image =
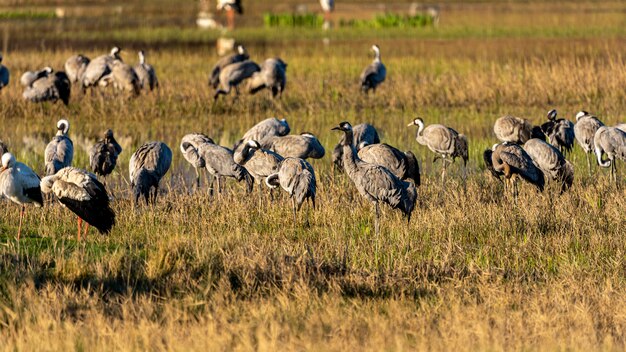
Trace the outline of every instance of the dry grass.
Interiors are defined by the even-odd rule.
[[[231,96],[212,107],[205,76],[213,59],[207,50],[159,51],[148,56],[160,74],[161,92],[136,99],[75,95],[68,108],[58,105],[32,105],[21,102],[17,79],[21,70],[50,64],[58,68],[72,51],[12,52],[4,61],[13,71],[13,83],[0,93],[0,138],[8,143],[18,158],[41,172],[43,149],[61,115],[72,121],[71,135],[77,147],[75,166],[87,167],[86,147],[107,127],[113,128],[126,149],[111,183],[118,223],[109,237],[91,233],[83,243],[75,242],[75,218],[58,204],[27,211],[23,241],[15,243],[19,208],[3,200],[0,205],[0,350],[441,350],[529,350],[623,350],[626,345],[625,183],[623,163],[619,188],[609,182],[606,170],[595,170],[592,177],[587,176],[584,156],[578,146],[572,156],[577,171],[573,190],[559,197],[553,186],[541,195],[525,185],[516,207],[500,185],[482,171],[481,151],[495,142],[490,126],[499,115],[510,112],[540,123],[549,109],[556,108],[571,119],[580,108],[595,112],[609,125],[624,120],[625,50],[621,39],[600,37],[595,39],[551,39],[412,41],[401,39],[380,39],[390,78],[373,98],[359,95],[355,78],[366,63],[369,40],[332,42],[330,49],[314,42],[253,48],[252,58],[280,55],[289,63],[287,92],[282,102],[273,102],[263,94],[231,103]],[[293,227],[288,200],[284,195],[258,209],[256,194],[247,197],[242,186],[231,182],[222,198],[209,198],[205,188],[192,193],[192,172],[178,152],[178,142],[185,133],[201,130],[229,146],[254,122],[270,116],[288,117],[293,132],[310,131],[318,135],[329,152],[340,136],[329,129],[342,120],[371,122],[380,129],[385,142],[416,152],[421,161],[424,183],[418,190],[420,203],[408,228],[400,215],[384,207],[381,237],[373,235],[372,206],[364,202],[344,175],[332,175],[329,158],[313,161],[318,177],[319,209],[301,213],[299,226]],[[140,143],[162,139],[175,150],[174,165],[164,182],[162,198],[155,208],[132,209],[125,179],[130,155]],[[438,181],[439,164],[432,164],[432,154],[413,140],[415,130],[404,127],[417,114],[428,122],[444,122],[468,135],[470,142],[469,180],[465,191],[455,164],[445,195]],[[310,227],[301,225],[308,213]],[[128,51],[126,61],[136,61]]]

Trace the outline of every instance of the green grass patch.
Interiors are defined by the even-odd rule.
[[[372,19],[362,19],[340,20],[340,26],[345,27],[368,28],[415,28],[431,26],[434,24],[435,20],[432,16],[422,14],[412,15],[403,15],[392,13],[388,13],[376,16]]]
[[[13,20],[36,19],[53,19],[57,17],[54,11],[43,11],[21,10],[15,11],[0,11],[0,20]]]
[[[309,13],[302,14],[288,13],[280,13],[276,14],[270,13],[266,13],[263,15],[263,19],[265,27],[312,27],[314,28],[322,26],[324,21],[322,16],[320,15]]]

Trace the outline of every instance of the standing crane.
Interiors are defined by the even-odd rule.
[[[409,223],[412,212],[415,206],[417,195],[416,189],[414,183],[402,181],[386,168],[379,165],[367,163],[359,159],[353,141],[353,129],[349,122],[342,122],[338,126],[333,128],[333,130],[343,131],[345,135],[342,141],[343,147],[343,166],[348,176],[352,181],[361,195],[374,204],[375,208],[375,231],[378,236],[379,230],[379,219],[380,215],[379,202],[385,203],[389,205],[394,209],[399,209],[407,218],[407,223]]]
[[[418,126],[418,130],[416,136],[416,141],[420,144],[426,146],[437,155],[434,160],[435,162],[440,156],[443,164],[441,178],[442,185],[445,191],[445,179],[447,164],[453,162],[457,157],[461,157],[463,161],[463,178],[465,181],[466,173],[466,165],[469,158],[468,153],[468,145],[466,136],[457,132],[453,129],[440,124],[432,124],[426,127],[421,118],[416,118],[406,127],[414,126]]]
[[[55,136],[47,146],[45,150],[45,170],[47,176],[56,174],[59,170],[72,165],[74,149],[72,140],[68,137],[68,133],[70,126],[69,121],[62,119],[57,122],[57,132]]]
[[[52,73],[52,68],[45,68],[44,70],[40,71],[36,74],[37,78],[26,87],[23,93],[23,97],[24,99],[35,103],[49,101],[56,102],[60,99],[66,106],[68,105],[71,92],[71,85],[68,76],[62,71]]]
[[[626,161],[626,132],[614,127],[602,126],[598,128],[595,134],[594,139],[595,152],[599,166],[606,168],[611,166],[611,175],[614,181],[617,183],[617,173],[616,160],[619,159]],[[603,154],[606,154],[608,158],[606,161],[602,160]]]
[[[524,149],[517,144],[508,142],[496,144],[490,150],[486,150],[483,156],[487,167],[496,178],[505,177],[505,185],[512,183],[511,185],[515,202],[517,202],[518,193],[517,180],[520,178],[533,185],[540,191],[544,191],[545,179],[542,171],[534,165],[532,158],[528,155]]]
[[[561,193],[562,193],[571,187],[574,179],[574,168],[572,164],[566,160],[562,153],[555,147],[538,138],[532,138],[523,145],[523,148],[532,159],[534,163],[543,173],[545,178],[549,178],[554,181],[559,182],[561,186]]]
[[[239,44],[237,47],[237,52],[226,56],[217,61],[211,70],[209,78],[209,84],[213,89],[217,89],[219,82],[219,77],[222,69],[227,66],[233,64],[245,61],[249,59],[249,56],[244,46]]]
[[[284,158],[280,155],[267,149],[263,149],[259,143],[253,139],[244,144],[243,148],[239,152],[237,149],[234,153],[234,161],[238,164],[244,166],[246,169],[254,179],[259,189],[259,207],[261,204],[262,191],[260,186],[264,179],[274,173],[278,172],[280,163]]]
[[[271,188],[275,188],[279,186],[288,193],[292,200],[292,206],[294,221],[294,226],[298,223],[296,214],[300,209],[306,199],[310,199],[312,203],[313,208],[315,208],[316,182],[315,174],[312,165],[301,158],[287,157],[280,164],[278,172],[268,176],[265,181],[267,186]]]
[[[67,167],[60,170],[56,174],[44,177],[41,181],[41,191],[46,194],[53,193],[62,205],[78,216],[78,227],[77,240],[81,241],[82,222],[86,221],[86,226],[84,230],[83,236],[86,236],[90,225],[95,227],[101,234],[109,234],[115,222],[115,214],[110,206],[107,192],[103,184],[98,181],[95,175],[81,169],[71,167]]]
[[[112,130],[108,129],[104,134],[104,138],[93,145],[89,152],[90,158],[90,166],[93,173],[104,178],[104,184],[106,187],[106,177],[113,171],[116,166],[118,157],[122,150],[122,148],[117,141],[116,141]]]
[[[40,178],[34,171],[24,164],[16,161],[15,157],[6,151],[1,157],[0,172],[0,195],[5,197],[21,207],[18,230],[17,239],[19,241],[21,233],[23,219],[25,212],[25,204],[33,204],[37,207],[43,206],[43,198],[40,187]]]
[[[223,68],[220,73],[219,80],[220,83],[214,95],[214,100],[218,99],[220,95],[228,95],[233,87],[238,97],[239,94],[238,85],[249,78],[256,72],[260,71],[259,65],[249,59],[245,61],[229,65]]]
[[[141,49],[138,53],[139,59],[139,63],[134,67],[134,71],[139,79],[139,84],[142,89],[148,89],[151,91],[158,87],[159,85],[156,73],[154,67],[146,62],[146,53]]]
[[[584,151],[586,155],[589,175],[591,176],[591,165],[589,155],[594,152],[595,145],[594,144],[594,138],[597,130],[604,125],[599,119],[585,111],[579,111],[576,116],[576,122],[574,126],[575,137],[578,142]]]
[[[135,153],[131,157],[129,165],[130,178],[135,204],[138,204],[140,195],[144,197],[147,205],[149,204],[151,190],[154,188],[154,193],[152,199],[153,204],[156,205],[160,181],[170,168],[172,160],[172,151],[164,142],[147,142],[139,147]]]
[[[120,47],[114,46],[109,54],[100,56],[90,61],[85,70],[82,81],[83,89],[99,85],[101,79],[111,73],[112,65],[114,61],[121,61],[120,53],[121,51]]]
[[[249,82],[248,88],[250,93],[254,94],[265,88],[269,88],[274,99],[277,95],[281,98],[286,84],[286,73],[287,65],[281,58],[271,58],[264,61],[261,66],[261,71],[254,73]]]
[[[135,96],[139,95],[141,90],[141,85],[140,80],[135,71],[131,66],[119,60],[114,60],[110,65],[110,73],[100,79],[99,85],[105,86],[112,84],[115,89],[133,94]]]
[[[366,123],[362,123],[352,127],[353,141],[354,147],[358,149],[362,144],[364,142],[368,144],[376,144],[380,143],[380,139],[377,131],[374,126]],[[336,167],[337,170],[343,170],[343,147],[345,136],[344,134],[338,144],[334,148],[332,153],[333,171]]]
[[[374,44],[371,48],[372,51],[374,51],[375,55],[373,62],[364,69],[360,76],[360,80],[361,88],[362,92],[367,93],[371,90],[375,93],[377,87],[385,80],[386,76],[386,69],[385,65],[381,61],[380,49],[378,45]]]
[[[563,155],[570,153],[573,147],[575,138],[574,125],[572,122],[566,119],[557,119],[557,111],[554,108],[547,113],[548,122],[541,125],[541,129],[548,138],[550,144],[556,146]]]
[[[419,165],[416,157],[411,151],[403,152],[385,143],[373,144],[370,145],[366,142],[362,142],[358,151],[358,157],[365,162],[382,166],[386,168],[399,178],[406,181],[413,180],[416,186],[419,186],[421,182]]]
[[[65,62],[64,67],[66,73],[69,79],[71,84],[82,83],[84,74],[90,62],[89,58],[81,54],[80,54],[69,57]]]

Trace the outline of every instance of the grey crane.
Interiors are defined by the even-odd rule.
[[[33,83],[38,80],[44,78],[48,77],[54,70],[50,67],[44,67],[43,69],[35,71],[28,71],[24,72],[20,78],[20,83],[23,87],[27,88],[32,87]]]
[[[261,70],[259,72],[255,72],[249,81],[249,93],[254,94],[265,88],[269,88],[274,99],[277,95],[281,98],[285,88],[286,82],[286,73],[287,65],[281,58],[271,58],[264,61],[261,66]]]
[[[15,158],[12,154],[6,152],[2,154],[0,168],[0,195],[5,197],[21,207],[17,238],[19,242],[26,204],[33,204],[37,207],[43,206],[43,198],[39,184],[40,180],[39,176],[30,168],[21,162],[17,162]]]
[[[599,166],[606,168],[611,166],[611,175],[615,182],[617,182],[617,173],[616,160],[619,159],[626,161],[626,132],[614,127],[600,126],[596,132],[594,138],[594,149]],[[607,154],[608,160],[602,160],[603,154]]]
[[[373,62],[364,69],[360,76],[361,91],[368,94],[371,89],[374,93],[377,87],[385,80],[386,76],[386,69],[385,65],[381,61],[380,49],[378,45],[374,44],[371,48],[372,51],[374,51],[375,55]]]
[[[1,140],[0,141],[0,156],[4,154],[9,152],[9,149],[7,145]]]
[[[362,160],[358,157],[356,149],[353,143],[353,129],[349,122],[343,122],[332,129],[335,130],[343,131],[345,137],[342,141],[343,151],[343,166],[348,176],[352,181],[361,195],[374,204],[376,217],[375,224],[376,235],[379,233],[379,219],[380,215],[379,206],[379,201],[389,205],[394,209],[399,209],[407,218],[409,224],[411,215],[416,203],[417,195],[416,188],[413,183],[401,180],[385,167],[379,165],[367,163]]]
[[[313,208],[315,208],[316,185],[316,179],[314,170],[310,163],[300,158],[286,157],[280,164],[278,172],[268,176],[265,181],[267,186],[271,188],[275,188],[279,186],[288,193],[292,201],[292,206],[294,221],[294,227],[297,223],[297,218],[296,214],[300,209],[305,200],[310,199],[312,203]]]
[[[23,98],[34,103],[49,101],[55,102],[61,100],[66,105],[68,105],[71,92],[71,85],[68,77],[62,70],[51,74],[49,73],[44,76],[37,79],[24,89]]]
[[[325,153],[325,149],[317,138],[311,133],[305,132],[298,135],[275,136],[268,139],[269,149],[279,154],[284,157],[291,157],[305,159],[309,158],[320,159],[324,157]]]
[[[217,61],[211,70],[209,78],[209,84],[212,88],[217,89],[220,81],[219,77],[222,69],[227,66],[233,64],[245,61],[249,59],[249,55],[243,45],[238,45],[237,52],[226,56]]]
[[[65,62],[64,67],[66,73],[69,79],[71,84],[81,83],[81,85],[83,81],[83,77],[88,66],[90,62],[89,58],[81,54],[80,54],[69,57]]]
[[[244,167],[236,163],[233,158],[233,151],[225,147],[215,144],[213,140],[204,134],[198,133],[192,133],[184,136],[181,141],[180,149],[184,157],[189,163],[193,165],[196,171],[196,186],[199,187],[200,183],[199,168],[205,168],[211,176],[209,189],[212,190],[214,181],[217,179],[217,190],[221,194],[223,178],[228,177],[234,178],[239,182],[246,181],[248,193],[253,190],[253,178]]]
[[[254,140],[260,143],[263,148],[267,148],[271,147],[270,140],[271,142],[272,137],[279,136],[284,136],[290,134],[290,128],[288,122],[284,118],[280,120],[274,117],[263,120],[256,124],[245,133],[242,138],[235,143],[233,149],[237,151],[244,144],[250,140]]]
[[[121,61],[121,58],[119,54],[121,50],[118,46],[112,48],[111,52],[109,54],[100,56],[90,61],[86,68],[84,73],[82,83],[84,89],[94,86],[98,85],[100,80],[111,72],[113,61]]]
[[[545,139],[545,134],[541,131],[541,127],[532,125],[525,119],[509,115],[506,115],[499,118],[495,121],[493,129],[496,136],[500,141],[521,144],[532,138],[538,138]]]
[[[547,113],[548,122],[541,125],[542,132],[547,136],[550,143],[558,148],[563,155],[570,153],[573,147],[575,138],[574,128],[574,124],[567,119],[557,118],[557,110],[553,109]]]
[[[0,54],[0,90],[9,84],[10,78],[10,72],[7,67],[2,64],[3,58],[2,54]]]
[[[134,67],[134,71],[138,77],[140,86],[144,89],[148,89],[151,91],[158,87],[159,85],[156,73],[154,67],[146,62],[146,53],[141,49],[138,53],[139,59],[139,63]]]
[[[586,156],[589,175],[591,175],[591,164],[589,154],[594,153],[594,137],[597,130],[604,125],[599,119],[585,111],[579,111],[576,116],[576,122],[574,126],[575,137],[579,144],[585,152]]]
[[[140,195],[144,197],[147,205],[149,204],[150,192],[154,187],[154,194],[152,198],[153,204],[156,204],[160,181],[170,168],[172,160],[172,150],[163,142],[154,141],[148,142],[139,147],[135,153],[131,157],[129,166],[131,185],[133,192],[135,204],[138,204]]]
[[[229,94],[232,88],[234,88],[237,95],[239,95],[238,87],[240,83],[249,78],[256,72],[260,71],[259,65],[249,59],[245,61],[236,63],[227,66],[222,69],[220,73],[219,80],[220,83],[214,95],[214,100],[218,99],[220,95],[225,94],[223,95]]]
[[[364,141],[368,144],[375,144],[380,143],[380,139],[377,131],[374,126],[366,123],[362,123],[352,127],[353,141],[355,148],[358,148]],[[332,153],[333,169],[336,169],[340,171],[343,170],[343,144],[345,136],[346,135],[342,135],[342,137],[338,144],[334,148]]]
[[[442,184],[445,190],[445,177],[447,164],[453,162],[457,157],[461,157],[463,161],[463,178],[465,181],[466,173],[466,166],[468,159],[468,145],[466,136],[457,132],[453,129],[440,124],[432,124],[426,127],[421,118],[416,118],[407,126],[418,126],[416,137],[416,141],[420,144],[426,146],[437,155],[434,160],[436,161],[440,156],[443,164],[441,178]]]
[[[57,133],[49,143],[45,150],[45,170],[47,176],[55,174],[60,170],[71,165],[73,160],[74,151],[73,142],[68,136],[70,125],[69,121],[62,119],[57,122]]]
[[[519,177],[537,187],[539,191],[543,191],[545,183],[545,179],[542,171],[534,164],[532,159],[524,149],[516,143],[505,142],[500,144],[495,144],[492,148],[485,151],[483,157],[487,167],[496,178],[505,177],[505,185],[512,183],[513,196],[516,202],[518,194],[517,181]]]
[[[572,164],[566,160],[562,153],[558,149],[542,140],[537,138],[532,138],[523,145],[523,148],[532,159],[534,163],[542,172],[545,178],[549,178],[554,181],[559,182],[561,186],[561,193],[562,193],[571,187],[574,179],[574,168]]]
[[[86,224],[83,236],[86,236],[90,225],[95,227],[101,234],[109,234],[115,223],[115,213],[109,203],[109,198],[105,186],[97,180],[96,176],[88,171],[72,167],[67,167],[60,170],[56,174],[44,177],[41,181],[41,191],[46,194],[53,193],[62,205],[77,215],[78,225],[77,240],[81,241],[81,232],[83,220]]]
[[[244,144],[240,151],[235,151],[233,156],[236,163],[245,167],[255,180],[258,186],[263,182],[265,178],[274,173],[278,172],[279,163],[283,160],[282,156],[272,151],[262,148],[258,142],[254,140],[250,140]]]
[[[104,134],[103,139],[93,145],[89,152],[90,160],[90,167],[92,172],[97,175],[104,177],[104,184],[106,187],[106,178],[116,167],[118,156],[122,152],[122,148],[116,140],[115,140],[113,131],[109,128]]]
[[[112,84],[115,89],[129,93],[130,93],[136,96],[139,95],[141,88],[140,80],[133,68],[130,65],[126,64],[119,60],[114,60],[110,66],[111,71],[107,76],[102,77],[99,84],[105,86]]]
[[[366,163],[375,164],[382,166],[386,168],[399,178],[403,180],[413,180],[416,186],[421,184],[419,164],[416,157],[411,151],[403,152],[385,143],[373,144],[367,144],[367,142],[362,142],[358,151],[358,157]]]

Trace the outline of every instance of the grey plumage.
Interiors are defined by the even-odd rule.
[[[624,132],[626,132],[626,123],[621,123],[614,126],[614,127]]]
[[[113,62],[117,60],[121,61],[119,54],[121,49],[117,47],[113,47],[109,54],[100,56],[90,61],[85,70],[83,77],[82,83],[84,88],[86,88],[98,85],[100,80],[111,73],[112,67]]]
[[[242,62],[249,59],[249,56],[245,48],[241,44],[237,48],[238,52],[224,57],[217,61],[211,71],[209,78],[209,84],[212,88],[217,89],[220,81],[219,77],[222,69],[227,66],[233,64],[237,63]]]
[[[381,61],[380,49],[378,45],[372,45],[371,50],[375,52],[375,57],[372,63],[365,68],[361,74],[360,77],[361,90],[365,93],[369,93],[370,90],[376,91],[376,88],[385,80],[386,76],[386,69],[385,65]]]
[[[602,126],[597,129],[594,138],[594,149],[598,164],[602,167],[611,167],[611,175],[616,183],[617,181],[617,171],[616,162],[618,158],[626,162],[626,132],[614,127]],[[602,160],[603,154],[607,154],[608,160]]]
[[[575,138],[574,125],[571,121],[564,119],[557,119],[557,111],[554,109],[549,111],[547,115],[548,120],[549,121],[541,125],[541,129],[546,136],[547,136],[550,143],[558,148],[561,153],[564,154],[571,152],[573,147]]]
[[[312,203],[313,208],[315,208],[316,185],[316,179],[314,170],[310,163],[300,158],[288,157],[281,161],[278,172],[267,177],[266,182],[267,186],[273,188],[279,186],[291,196],[294,219],[294,223],[296,223],[296,212],[299,211],[302,205],[306,199],[310,199]]]
[[[267,144],[270,146],[267,148],[285,157],[291,157],[305,159],[310,158],[319,159],[325,156],[325,150],[318,139],[311,133],[306,132],[298,135],[275,136],[268,139]]]
[[[130,65],[126,64],[119,60],[114,60],[110,65],[110,73],[100,79],[100,85],[106,86],[111,84],[115,89],[133,94],[135,96],[139,94],[141,89],[141,85],[140,80],[133,68]]]
[[[279,164],[284,158],[280,155],[267,149],[263,149],[257,141],[252,140],[245,143],[240,151],[234,151],[234,160],[236,163],[245,167],[255,180],[258,186],[263,182],[265,178],[274,173],[278,172]]]
[[[122,148],[115,139],[114,136],[113,131],[109,129],[104,134],[104,138],[93,145],[89,152],[90,158],[90,164],[91,170],[94,174],[105,177],[113,172],[116,165],[119,154],[122,152]]]
[[[160,180],[167,172],[171,166],[172,158],[172,151],[164,142],[148,142],[139,147],[135,153],[131,157],[129,167],[130,178],[135,204],[137,204],[140,196],[144,197],[147,205],[149,203],[151,190],[154,188],[154,193],[152,199],[155,205],[157,200]]]
[[[415,156],[411,151],[403,152],[387,144],[383,143],[369,145],[363,141],[358,151],[358,157],[365,162],[382,166],[386,168],[399,178],[403,180],[413,180],[416,186],[420,186],[420,174],[419,165]]]
[[[406,216],[409,222],[416,203],[417,195],[415,185],[410,182],[403,181],[386,168],[381,166],[364,162],[358,156],[353,141],[352,126],[347,122],[343,122],[333,129],[343,131],[346,137],[342,140],[343,148],[343,166],[348,176],[355,185],[360,194],[375,205],[376,219],[375,227],[378,234],[379,230],[378,222],[379,216],[379,201],[389,205],[394,209],[398,209]]]
[[[235,88],[237,95],[239,94],[238,89],[238,85],[250,77],[256,72],[260,71],[259,65],[249,59],[245,61],[236,63],[227,66],[222,69],[219,76],[219,84],[215,94],[214,95],[214,100],[218,99],[219,95],[224,94],[224,95],[229,94],[232,88]]]
[[[284,118],[280,120],[274,117],[263,120],[256,124],[245,133],[242,138],[235,143],[233,149],[237,151],[241,147],[247,142],[251,140],[254,140],[260,143],[261,147],[266,149],[271,147],[271,138],[277,136],[287,136],[290,132],[290,128],[288,122]]]
[[[353,144],[357,150],[362,143],[365,142],[368,144],[375,144],[380,143],[380,139],[376,129],[371,125],[366,123],[362,123],[352,127],[353,139]],[[339,171],[343,170],[343,142],[345,138],[345,133],[341,138],[339,142],[334,148],[332,153],[332,157],[333,167],[339,170]]]
[[[20,219],[17,238],[20,238],[22,223],[26,204],[33,204],[38,207],[43,206],[43,198],[39,184],[39,177],[34,171],[24,164],[16,161],[12,154],[6,152],[1,155],[0,172],[0,198],[5,197],[21,207],[20,215]]]
[[[537,138],[532,138],[523,145],[523,148],[532,159],[534,163],[543,173],[544,177],[560,183],[561,185],[561,193],[571,187],[574,179],[574,168],[572,164],[566,160],[562,153],[558,149],[542,140]]]
[[[70,126],[69,121],[62,119],[57,122],[57,132],[55,136],[47,146],[45,150],[45,168],[47,176],[56,174],[60,170],[71,165],[73,160],[74,149],[72,140],[68,137],[68,133]]]
[[[486,163],[487,168],[491,170],[493,175],[498,178],[504,175],[506,183],[512,183],[514,199],[517,199],[517,178],[521,178],[537,187],[539,191],[543,191],[545,183],[545,179],[542,171],[535,166],[532,159],[524,149],[517,144],[508,142],[494,145],[491,150],[485,151],[484,159]]]
[[[60,72],[47,73],[31,82],[29,86],[26,87],[23,93],[23,98],[34,103],[49,101],[55,102],[61,100],[66,105],[68,105],[71,91],[69,79],[65,73],[66,72],[58,71]],[[47,71],[41,70],[40,74]]]
[[[509,115],[506,115],[499,118],[495,121],[493,129],[496,136],[500,141],[521,144],[532,138],[545,138],[540,127],[532,125],[525,119]]]
[[[139,59],[139,63],[134,67],[134,71],[139,79],[139,83],[142,89],[148,89],[151,91],[158,87],[159,83],[157,77],[154,67],[146,62],[145,56],[145,52],[142,50],[138,52]]]
[[[599,119],[585,111],[579,111],[576,116],[576,122],[574,126],[575,137],[579,144],[582,148],[586,155],[589,175],[591,173],[591,165],[589,157],[589,154],[594,152],[594,137],[597,130],[604,125]]]
[[[249,81],[249,93],[254,94],[263,89],[266,88],[270,89],[273,98],[277,96],[281,97],[286,85],[286,74],[287,64],[279,58],[271,58],[264,61],[261,66],[261,70],[259,72],[255,72]]]
[[[69,79],[71,84],[81,83],[81,85],[83,81],[83,77],[88,66],[90,62],[89,58],[81,54],[80,54],[69,57],[66,61],[64,65],[64,69]]]
[[[54,70],[50,67],[44,67],[43,69],[35,71],[28,71],[24,72],[20,78],[20,83],[24,88],[32,87],[33,83],[38,80],[44,78],[48,77]]]
[[[9,84],[10,78],[10,72],[6,66],[2,65],[3,57],[0,53],[0,90]]]
[[[108,195],[104,185],[98,181],[96,176],[84,170],[71,167],[67,167],[60,170],[54,175],[44,177],[41,181],[41,191],[47,194],[52,192],[63,205],[78,216],[78,241],[81,237],[81,226],[84,219],[88,224],[97,228],[100,233],[108,235],[115,223],[115,214],[113,210],[110,206]],[[88,227],[84,230],[86,235]]]
[[[244,167],[236,163],[233,158],[233,151],[225,147],[215,144],[212,139],[203,134],[197,133],[193,133],[184,136],[181,141],[180,149],[184,157],[196,170],[197,177],[196,182],[199,188],[199,176],[198,169],[205,168],[211,176],[211,181],[210,188],[213,189],[213,182],[217,179],[218,192],[221,192],[222,180],[225,177],[231,177],[240,182],[245,181],[247,185],[248,192],[252,192],[253,184],[252,177]]]

